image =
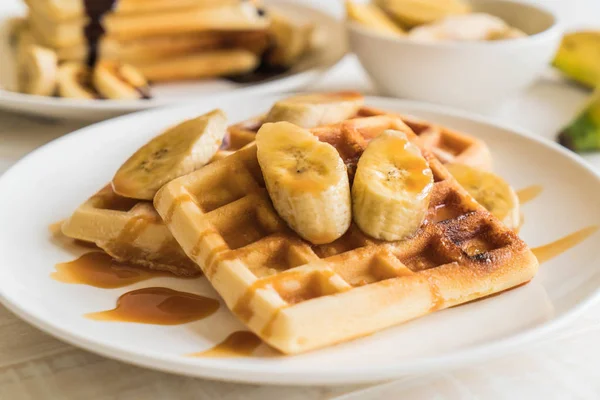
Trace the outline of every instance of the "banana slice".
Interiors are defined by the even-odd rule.
[[[517,31],[509,26],[505,21],[495,16],[484,13],[473,13],[473,14],[449,16],[433,23],[417,27],[411,30],[409,34],[409,38],[421,41],[437,41],[442,40],[465,41],[475,41],[498,40],[503,39]]]
[[[272,39],[272,46],[266,55],[266,60],[269,65],[281,67],[290,67],[304,54],[311,48],[314,26],[311,24],[302,24],[296,23],[285,16],[270,10],[269,14],[271,21],[269,32]]]
[[[479,203],[495,216],[509,228],[514,230],[518,229],[520,222],[519,201],[517,195],[510,185],[503,179],[499,176],[490,172],[479,170],[469,166],[461,164],[446,164],[448,170],[455,178],[475,199]]]
[[[364,26],[381,33],[393,36],[401,36],[405,34],[403,30],[390,19],[379,7],[374,4],[366,4],[356,3],[350,0],[346,0],[346,14],[348,20],[357,22]]]
[[[401,240],[415,233],[421,225],[429,205],[430,196],[433,185],[433,175],[427,162],[416,145],[408,141],[406,135],[399,131],[387,130],[370,142],[358,162],[352,190],[353,212],[354,220],[361,230],[374,238],[390,241]]]
[[[273,204],[279,215],[304,239],[314,244],[330,243],[344,234],[351,224],[351,212],[350,189],[345,164],[334,147],[320,141],[308,131],[287,122],[265,123],[257,133],[256,138],[258,160]]]
[[[339,92],[335,93],[322,93],[303,95],[298,95],[281,100],[275,103],[265,118],[265,122],[274,122],[285,121],[304,128],[309,129],[317,126],[340,122],[355,115],[360,108],[364,103],[364,97],[358,93],[352,92]]]
[[[89,67],[82,63],[72,62],[68,62],[59,66],[57,77],[58,93],[61,97],[77,99],[95,99],[99,97],[97,93],[91,85],[91,72]]]
[[[49,49],[35,45],[29,45],[19,56],[18,78],[20,91],[27,94],[46,96],[52,96],[56,90],[57,80],[58,62],[56,53]]]
[[[119,168],[112,181],[113,188],[116,193],[126,197],[144,200],[152,200],[158,189],[168,182],[183,175],[190,173],[208,163],[218,150],[226,133],[227,118],[223,111],[217,109],[194,119],[186,121],[170,129],[153,139],[138,150]]]
[[[408,28],[424,24],[433,22],[449,15],[464,14],[471,12],[471,7],[466,1],[462,0],[375,0],[375,3],[383,9],[387,14],[404,27]]]
[[[111,99],[126,99],[130,100],[141,99],[149,99],[151,98],[149,85],[145,77],[134,67],[128,64],[121,64],[111,61],[101,61],[96,65],[93,75],[93,83],[96,89],[104,98]]]

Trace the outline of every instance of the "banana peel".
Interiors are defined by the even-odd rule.
[[[600,86],[599,86],[581,113],[566,127],[558,134],[558,142],[562,145],[576,152],[583,152],[596,151],[600,150]]]
[[[595,88],[600,82],[600,31],[581,31],[568,34],[564,36],[558,51],[553,61],[553,65],[558,69],[566,76],[590,88]]]

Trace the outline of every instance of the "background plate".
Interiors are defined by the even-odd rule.
[[[67,118],[91,120],[100,120],[132,112],[170,104],[188,102],[192,99],[229,93],[233,91],[248,92],[254,94],[295,90],[304,87],[316,79],[339,61],[345,53],[347,47],[344,27],[342,23],[327,13],[302,5],[283,0],[264,0],[265,5],[288,15],[295,20],[313,22],[316,28],[315,41],[317,46],[311,53],[306,55],[287,73],[253,84],[238,84],[222,79],[168,83],[153,85],[153,100],[83,100],[29,95],[7,90],[14,88],[16,84],[15,65],[9,43],[9,24],[5,21],[0,30],[0,104],[0,108],[37,115],[56,118]]]
[[[600,281],[598,232],[573,249],[542,265],[538,276],[528,285],[489,299],[438,312],[365,338],[295,357],[256,357],[225,359],[191,358],[182,355],[209,348],[243,326],[222,306],[218,312],[204,320],[180,326],[159,326],[91,321],[82,317],[84,313],[113,308],[119,294],[139,287],[162,286],[218,297],[204,278],[189,280],[158,278],[125,288],[108,290],[56,282],[48,278],[56,263],[73,259],[72,255],[51,243],[47,226],[66,217],[82,202],[110,179],[123,160],[148,139],[178,121],[220,107],[228,114],[232,123],[266,111],[279,96],[215,98],[185,107],[145,112],[100,123],[61,138],[31,153],[0,178],[0,266],[0,298],[7,307],[24,319],[51,334],[68,342],[106,356],[152,368],[201,377],[258,383],[295,384],[334,384],[368,382],[463,365],[506,353],[541,340],[544,334],[570,319],[596,296]],[[544,189],[540,196],[523,207],[525,220],[521,236],[532,246],[546,244],[589,225],[600,225],[600,210],[597,206],[600,178],[575,156],[552,143],[468,115],[429,105],[382,98],[367,98],[367,104],[389,110],[409,113],[456,128],[485,140],[492,150],[496,170],[517,189],[540,184]]]

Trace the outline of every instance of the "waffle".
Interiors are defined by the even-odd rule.
[[[241,49],[233,49],[229,50],[218,50],[203,52],[165,59],[141,63],[132,63],[147,79],[153,82],[158,82],[199,79],[223,76],[234,76],[249,73],[258,67],[260,60],[259,56],[250,51]]]
[[[417,136],[416,141],[420,146],[429,150],[443,163],[460,163],[487,170],[492,170],[492,162],[491,155],[487,146],[484,142],[469,135],[409,116],[391,113],[371,107],[363,106],[354,118],[360,118],[372,116],[390,116],[390,121],[399,119],[411,128]],[[263,124],[264,114],[231,126],[229,130],[239,141],[236,145],[240,148],[254,140],[254,136]]]
[[[205,7],[211,7],[225,5],[236,5],[240,0],[147,0],[143,1],[129,0],[116,0],[113,9],[113,13],[118,14],[125,14],[155,12],[161,12],[167,10],[204,6]],[[60,0],[24,0],[28,7],[35,9],[49,19],[57,21],[64,21],[85,18],[86,14],[84,0],[72,0],[68,1]]]
[[[537,271],[537,260],[525,243],[477,203],[456,181],[429,150],[422,148],[432,170],[435,182],[425,223],[413,237],[400,242],[382,242],[369,238],[354,225],[340,239],[326,245],[311,245],[292,232],[274,210],[266,189],[256,155],[256,144],[250,144],[232,155],[167,184],[157,194],[154,200],[156,209],[188,256],[198,264],[234,314],[267,343],[285,353],[295,354],[362,336],[429,313],[503,291],[529,281]],[[352,171],[370,138],[391,127],[408,131],[408,138],[419,144],[419,140],[402,122],[390,115],[378,115],[347,120],[341,123],[311,130],[321,140],[332,143]]]
[[[65,221],[62,227],[63,234],[71,238],[94,243],[118,260],[143,266],[151,269],[167,271],[180,276],[189,276],[201,274],[200,268],[188,258],[175,240],[150,202],[126,198],[115,194],[110,183],[77,208],[71,217]],[[212,162],[222,159],[232,154],[243,146],[244,140],[234,132],[228,134],[221,149],[213,157]]]
[[[62,224],[62,233],[71,238],[94,243],[116,259],[120,261],[129,262],[152,269],[166,271],[182,276],[192,276],[200,273],[198,267],[187,257],[163,223],[150,202],[139,201],[122,197],[115,194],[109,184],[90,198],[75,211],[72,216]]]
[[[122,41],[115,38],[106,36],[101,38],[99,42],[99,59],[114,60],[126,63],[135,64],[147,63],[155,61],[166,60],[176,57],[208,51],[224,49],[238,49],[247,50],[258,55],[262,54],[268,46],[269,38],[266,31],[218,31],[176,35],[167,35],[126,41]],[[55,49],[59,61],[71,61],[86,62],[89,52],[87,44],[82,43]],[[33,32],[27,27],[19,33],[19,40],[29,44],[36,44],[47,47],[52,47],[51,43],[37,33]]]
[[[170,36],[180,34],[216,31],[264,31],[268,28],[269,20],[251,4],[238,5],[225,5],[217,7],[199,7],[169,10],[151,13],[125,14],[108,13],[103,18],[102,25],[106,31],[106,35],[119,40],[129,40],[166,35]],[[62,21],[56,21],[51,19],[37,8],[29,7],[28,21],[31,29],[38,38],[43,38],[45,45],[55,48],[60,48],[88,44],[84,30],[88,22],[88,18],[84,17]]]
[[[269,39],[266,31],[217,31],[175,35],[166,35],[127,41],[121,41],[112,37],[102,38],[100,44],[100,57],[130,63],[141,63],[208,51],[227,49],[244,49],[258,55],[262,54],[267,48]]]

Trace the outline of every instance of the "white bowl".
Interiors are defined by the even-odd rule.
[[[549,64],[560,42],[562,31],[556,17],[550,12],[540,7],[506,0],[479,0],[471,2],[475,11],[488,13],[500,17],[512,26],[520,29],[530,36],[522,38],[489,42],[457,42],[447,41],[431,43],[417,42],[407,38],[385,36],[353,22],[347,24],[350,44],[363,66],[382,93],[393,96],[421,100],[477,110],[483,110],[495,105],[531,84]]]

